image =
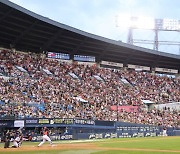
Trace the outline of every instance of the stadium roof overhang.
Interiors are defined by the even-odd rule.
[[[47,51],[51,51],[68,53],[72,55],[76,54],[96,56],[97,61],[103,60],[117,62],[127,64],[146,65],[144,66],[159,67],[176,69],[180,70],[180,56],[166,53],[159,52],[152,50],[130,45],[119,41],[116,41],[88,33],[74,28],[57,22],[45,17],[39,15],[25,9],[7,0],[0,0],[0,46],[8,48],[15,48],[18,50],[38,52]]]

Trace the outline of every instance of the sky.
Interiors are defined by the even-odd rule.
[[[111,39],[115,40],[119,40],[126,43],[128,35],[128,29],[127,20],[123,20],[125,16],[127,18],[133,17],[146,17],[156,19],[173,19],[180,20],[180,0],[10,0],[10,1],[38,14],[67,25],[90,33]],[[150,40],[154,40],[154,31],[150,30],[135,29],[133,32],[133,39]],[[159,41],[171,41],[180,43],[180,32],[168,32],[161,31],[159,34]],[[180,55],[180,45],[165,45],[159,44],[159,50],[161,51]],[[135,43],[134,45],[140,46],[153,49],[153,44],[139,44]]]

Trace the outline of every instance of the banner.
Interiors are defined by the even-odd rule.
[[[75,139],[98,139],[113,138],[126,138],[141,137],[150,137],[159,136],[160,134],[160,132],[130,132],[132,131],[122,132],[119,131],[115,132],[111,132],[95,133],[79,133],[77,134],[77,138]]]
[[[58,135],[51,135],[49,136],[52,141],[61,140],[70,140],[74,139],[73,135],[69,134],[71,135],[60,135],[56,134]],[[41,135],[33,135],[32,138],[32,142],[41,141],[43,140],[43,136]]]
[[[65,53],[60,53],[52,52],[48,52],[47,55],[48,58],[60,59],[69,60],[70,59],[70,55]]]
[[[38,124],[49,124],[49,119],[39,119],[38,122]]]
[[[80,119],[64,118],[42,118],[38,119],[25,119],[25,124],[26,126],[30,126],[30,124],[32,128],[32,126],[45,125],[47,126],[52,125],[60,126],[63,125],[95,125],[95,121],[90,119]]]
[[[96,126],[107,126],[105,127],[109,126],[113,126],[111,127],[115,126],[115,122],[113,121],[104,121],[96,120],[95,123]]]
[[[15,120],[14,123],[14,127],[24,127],[24,120]]]
[[[67,119],[69,118],[65,119],[64,118],[60,119],[57,119],[59,118],[55,119],[52,119],[50,120],[51,124],[54,122],[54,124],[64,124],[69,125],[70,124],[74,124],[74,120],[72,119]]]
[[[108,61],[101,61],[101,63],[100,64],[109,66],[122,67],[123,67],[123,64],[121,63],[112,62]]]
[[[31,124],[38,124],[38,119],[28,119],[24,121],[26,122],[25,123],[26,125]]]
[[[94,125],[95,124],[94,120],[84,119],[75,119],[75,124],[79,124],[84,125],[85,124],[90,125]]]
[[[138,71],[139,70],[140,71],[141,70],[150,71],[150,67],[146,66],[142,66],[138,65],[128,64],[128,68],[134,69]]]
[[[13,127],[14,125],[14,121],[7,120],[4,120],[0,121],[0,128],[7,127]]]
[[[156,67],[155,70],[156,72],[160,72],[171,73],[177,74],[178,72],[179,71],[175,69],[161,68]]]

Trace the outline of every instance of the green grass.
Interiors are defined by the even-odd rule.
[[[77,143],[73,141],[59,141],[56,143],[57,147],[69,146],[69,148],[65,149],[53,149],[53,147],[46,150],[43,149],[43,147],[48,147],[47,143],[44,144],[42,148],[38,149],[32,147],[38,145],[38,143],[26,142],[23,143],[22,148],[26,147],[30,147],[32,151],[17,151],[22,149],[21,148],[12,150],[13,149],[8,149],[4,150],[3,148],[3,144],[0,144],[0,154],[9,154],[11,153],[16,154],[20,153],[27,154],[174,154],[180,154],[180,137],[150,137],[148,138],[130,138],[108,139],[95,140],[90,142],[86,141],[79,142]],[[83,147],[83,143],[87,145],[89,144],[95,146],[94,150],[93,147],[89,148],[85,148]],[[70,146],[73,145],[72,147]]]
[[[172,154],[172,152],[151,152],[137,151],[126,151],[120,150],[122,151],[116,150],[112,150],[110,151],[106,151],[96,152],[92,154]]]
[[[159,137],[153,138],[154,137],[150,138],[132,138],[118,139],[114,139],[108,142],[108,141],[103,143],[99,143],[99,146],[105,147],[122,148],[127,148],[131,149],[136,148],[145,149],[149,149],[154,148],[152,149],[169,150],[180,150],[180,137],[174,137],[176,138],[169,137],[163,138],[165,137]]]

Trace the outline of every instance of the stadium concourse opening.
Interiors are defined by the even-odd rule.
[[[180,135],[180,120],[179,107],[172,109],[171,104],[179,106],[180,98],[180,79],[178,76],[179,71],[180,57],[169,54],[155,52],[155,51],[128,45],[94,35],[86,33],[68,26],[66,26],[28,11],[8,1],[0,0],[0,13],[1,17],[0,34],[0,95],[0,129],[6,131],[1,135],[1,139],[7,143],[8,141],[17,142],[16,138],[21,141],[25,140],[38,141],[43,140],[39,130],[43,127],[49,128],[51,140],[57,140],[107,138],[134,137]],[[150,108],[145,108],[144,99],[154,103]],[[161,108],[156,108],[156,106],[161,104],[166,104]],[[8,48],[10,44],[12,48]]]

